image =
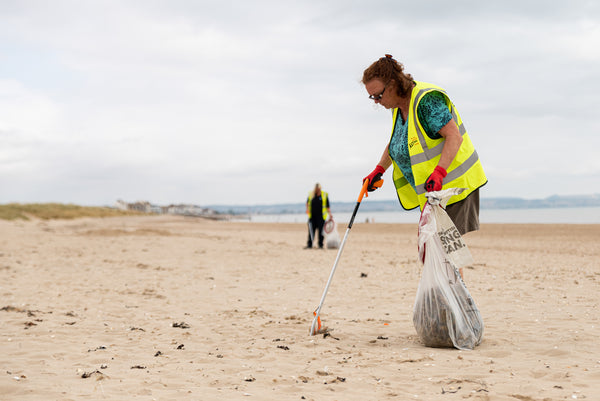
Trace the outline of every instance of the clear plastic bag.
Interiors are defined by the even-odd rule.
[[[326,246],[329,249],[335,249],[339,248],[341,240],[337,230],[337,225],[333,219],[330,219],[325,222],[324,227]]]
[[[445,205],[450,197],[464,190],[457,188],[427,193],[428,201],[423,210],[419,224],[419,259],[423,265],[423,269],[417,292],[413,313],[413,322],[416,330],[424,344],[431,347],[455,347],[459,349],[472,349],[481,342],[484,327],[481,315],[459,274],[459,268],[472,263],[472,257],[458,231],[444,210]]]

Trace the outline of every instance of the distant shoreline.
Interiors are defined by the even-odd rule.
[[[480,208],[484,210],[527,209],[568,208],[593,207],[600,207],[600,194],[593,194],[591,195],[565,196],[553,196],[542,199],[535,199],[531,200],[519,198],[482,198]],[[305,203],[281,203],[283,204],[263,205],[208,205],[206,207],[219,213],[234,214],[286,214],[305,213]],[[361,204],[361,210],[370,212],[381,211],[394,212],[403,209],[397,200],[369,200]],[[352,212],[356,202],[337,202],[333,201],[331,207],[339,212]]]
[[[600,206],[596,207],[564,208],[516,209],[480,209],[480,220],[482,224],[574,224],[584,224],[589,225],[600,224]],[[417,224],[420,216],[419,210],[404,211],[399,207],[394,211],[372,211],[359,209],[354,223],[368,223]],[[260,214],[238,215],[231,216],[233,220],[254,222],[277,223],[306,223],[307,219],[306,214],[302,213]],[[351,212],[341,212],[332,207],[332,213],[339,228],[350,220]]]

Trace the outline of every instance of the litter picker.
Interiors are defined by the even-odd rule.
[[[319,305],[313,313],[314,317],[309,332],[311,336],[317,333],[321,330],[321,326],[320,313],[324,303],[325,298],[333,277],[349,233],[363,197],[368,195],[369,180],[365,180],[362,187],[356,204],[347,228],[340,246],[331,272],[320,301]],[[377,188],[383,186],[383,180],[381,179],[372,185]]]
[[[309,232],[311,243],[311,245],[314,245],[314,236],[312,224],[310,217],[309,216],[308,221]]]

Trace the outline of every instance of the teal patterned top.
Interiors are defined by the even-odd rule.
[[[428,136],[433,139],[437,139],[442,138],[438,131],[453,118],[445,102],[444,95],[437,91],[433,91],[424,95],[418,106],[417,112],[419,120]],[[400,111],[397,114],[397,120],[393,134],[389,144],[389,150],[390,156],[395,162],[413,188],[416,188],[411,166],[407,140],[407,134],[408,126],[407,122],[402,119]]]

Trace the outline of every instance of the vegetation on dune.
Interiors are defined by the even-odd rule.
[[[28,220],[31,218],[36,218],[45,220],[56,219],[72,219],[86,217],[109,217],[135,215],[141,215],[146,214],[135,211],[127,211],[103,207],[88,207],[69,204],[50,203],[30,204],[9,203],[0,205],[0,219],[5,220],[15,220],[19,219]]]

